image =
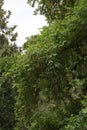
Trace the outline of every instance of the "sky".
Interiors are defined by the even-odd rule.
[[[16,42],[18,46],[22,46],[25,41],[26,37],[28,37],[35,34],[38,34],[40,29],[41,28],[45,25],[47,25],[46,21],[44,16],[38,15],[34,16],[36,15],[33,15],[33,11],[36,10],[28,5],[30,4],[27,4],[27,0],[5,0],[4,7],[5,10],[9,10],[13,13],[12,14],[9,20],[9,24],[10,26],[15,25],[17,25],[17,27],[15,31],[19,33],[18,34],[17,42]]]

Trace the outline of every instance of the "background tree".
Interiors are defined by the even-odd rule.
[[[9,27],[8,24],[8,19],[10,18],[11,12],[9,11],[5,11],[3,8],[4,0],[0,0],[0,48],[1,50],[0,55],[3,56],[1,55],[6,55],[12,52],[10,52],[11,50],[10,49],[10,45],[12,48],[12,44],[15,44],[16,39],[17,35],[17,33],[13,33],[14,29],[15,31],[16,25],[12,27]]]
[[[8,24],[8,19],[10,18],[11,12],[9,11],[5,11],[3,8],[4,0],[0,0],[0,129],[3,130],[12,130],[14,127],[15,123],[14,106],[15,101],[14,98],[15,94],[15,90],[12,87],[12,78],[9,76],[7,76],[7,73],[9,73],[9,70],[14,62],[15,61],[14,56],[15,53],[18,52],[18,49],[15,43],[16,37],[17,37],[17,33],[13,33],[13,32],[16,27],[17,26],[9,27]]]
[[[28,2],[33,8],[36,4],[37,6],[37,10],[36,8],[35,14],[39,13],[38,12],[42,15],[46,15],[44,16],[46,17],[48,22],[50,23],[56,19],[59,18],[59,19],[63,19],[64,18],[66,13],[67,13],[67,9],[69,9],[69,7],[74,7],[74,4],[78,1],[72,0],[43,0],[37,1],[39,0],[28,0]]]

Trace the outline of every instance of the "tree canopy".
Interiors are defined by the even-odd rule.
[[[6,54],[0,57],[0,106],[0,128],[3,130],[47,130],[87,130],[87,5],[86,0],[63,0],[65,1],[59,0],[28,0],[29,4],[33,6],[37,5],[38,10],[41,14],[45,15],[49,23],[48,26],[44,26],[40,32],[40,34],[30,36],[26,41],[23,46],[23,50],[20,54],[16,51],[10,55]],[[8,38],[5,32],[4,38]],[[57,14],[53,13],[57,10]],[[0,42],[2,43],[6,41],[4,40]],[[7,43],[10,41],[6,39]]]

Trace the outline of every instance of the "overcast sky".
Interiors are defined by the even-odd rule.
[[[42,26],[46,25],[45,17],[39,15],[37,16],[33,15],[34,8],[30,7],[27,3],[27,0],[5,0],[5,2],[4,6],[5,10],[9,10],[13,13],[12,14],[10,18],[9,23],[11,25],[17,25],[16,31],[18,32],[18,36],[17,43],[18,46],[22,46],[22,45],[24,42],[26,37],[39,33],[39,28],[42,28]]]

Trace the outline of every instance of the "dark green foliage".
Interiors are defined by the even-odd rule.
[[[33,7],[37,4],[38,5],[36,11],[35,9],[35,14],[39,13],[38,12],[42,15],[45,15],[47,19],[48,22],[50,23],[56,19],[59,19],[57,18],[62,19],[64,18],[66,13],[67,13],[67,9],[69,9],[69,7],[73,7],[78,0],[74,1],[76,0],[38,0],[40,1],[36,0],[28,0],[28,3]]]
[[[0,127],[2,130],[6,129],[7,130],[12,130],[14,126],[15,122],[14,111],[14,95],[15,95],[13,90],[12,89],[12,81],[11,77],[8,77],[3,74],[8,71],[7,63],[5,62],[8,62],[8,58],[1,59],[0,57]],[[11,68],[10,64],[9,62],[9,65]]]
[[[8,130],[13,130],[15,123],[14,107],[15,100],[14,97],[16,95],[16,91],[15,88],[12,88],[13,85],[12,78],[10,75],[8,77],[9,71],[9,70],[11,67],[14,62],[15,64],[15,58],[12,56],[6,56],[4,57],[0,57],[0,129],[5,130],[5,129]]]

